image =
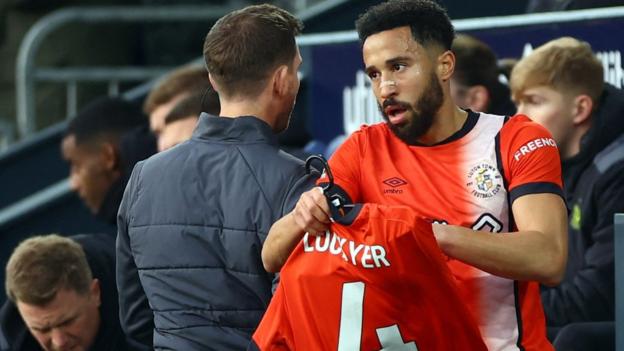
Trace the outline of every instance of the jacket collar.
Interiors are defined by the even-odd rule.
[[[624,113],[624,92],[606,83],[598,106],[592,116],[592,125],[587,133],[582,137],[579,154],[562,161],[562,168],[564,179],[564,183],[570,194],[575,187],[575,183],[579,179],[580,175],[588,166],[597,154],[624,132],[624,119],[621,118]]]
[[[267,143],[273,145],[278,145],[277,137],[268,124],[257,117],[251,116],[242,116],[234,118],[219,117],[205,113],[201,113],[198,124],[193,134],[193,139],[208,140],[229,143]]]
[[[126,175],[121,175],[118,179],[113,182],[110,187],[104,198],[100,207],[96,214],[97,218],[106,222],[112,225],[116,226],[117,222],[117,213],[122,199],[126,184],[128,180]]]

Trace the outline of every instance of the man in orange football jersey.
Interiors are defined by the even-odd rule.
[[[567,259],[566,209],[562,194],[560,161],[556,144],[547,130],[522,115],[509,118],[459,109],[451,100],[449,83],[455,66],[455,58],[450,49],[455,32],[444,10],[430,0],[394,0],[372,7],[358,19],[356,24],[362,44],[365,67],[386,123],[363,127],[348,138],[330,160],[336,183],[353,203],[377,203],[389,205],[407,205],[423,216],[435,222],[433,229],[439,248],[450,258],[448,265],[456,279],[463,298],[476,319],[485,342],[490,350],[552,350],[547,340],[538,284],[555,285],[561,280]],[[319,189],[312,189],[302,195],[294,210],[274,224],[262,252],[265,269],[277,272],[306,232],[312,235],[325,232],[330,224],[329,206]]]

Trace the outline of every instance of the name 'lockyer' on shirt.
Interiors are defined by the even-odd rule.
[[[373,245],[359,244],[353,241],[339,236],[335,233],[327,232],[323,235],[313,236],[311,240],[307,232],[303,238],[303,247],[305,253],[319,252],[321,253],[326,252],[335,255],[341,256],[343,260],[350,263],[355,266],[360,266],[368,269],[385,267],[389,267],[390,263],[386,257],[386,249],[380,245]]]

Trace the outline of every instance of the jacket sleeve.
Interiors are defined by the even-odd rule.
[[[118,232],[116,244],[116,276],[119,299],[119,314],[121,326],[129,341],[135,348],[147,350],[152,349],[154,324],[153,319],[153,313],[149,306],[148,301],[140,281],[138,270],[135,263],[130,244],[129,232],[129,223],[131,222],[132,210],[139,188],[139,176],[143,164],[138,164],[134,169],[120,205],[118,216]]]
[[[292,182],[290,187],[287,191],[282,207],[279,214],[279,218],[284,216],[293,210],[302,193],[311,189],[315,186],[316,181],[319,177],[320,174],[316,171],[312,171],[311,174],[304,174],[297,178]]]
[[[562,326],[572,322],[591,321],[603,321],[614,320],[614,229],[613,222],[614,214],[624,212],[624,179],[621,175],[624,170],[624,162],[620,162],[617,166],[613,166],[601,178],[592,192],[592,197],[584,200],[592,202],[592,209],[587,213],[581,213],[581,231],[571,231],[571,235],[580,235],[586,243],[585,251],[583,256],[569,255],[568,265],[576,265],[580,268],[571,276],[567,276],[559,286],[542,290],[542,301],[549,326]],[[570,262],[577,259],[584,262]]]

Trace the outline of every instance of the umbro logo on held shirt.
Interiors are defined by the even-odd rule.
[[[402,186],[407,184],[407,182],[397,177],[392,177],[383,181],[383,183],[394,188]]]
[[[384,184],[391,187],[391,188],[383,190],[384,194],[399,194],[403,193],[403,189],[396,189],[399,187],[406,185],[407,183],[406,181],[400,178],[396,177],[392,177],[383,181],[383,185]]]

